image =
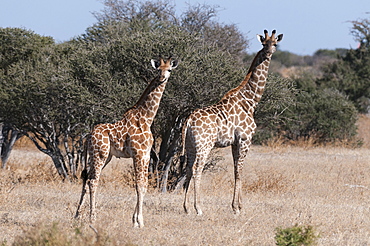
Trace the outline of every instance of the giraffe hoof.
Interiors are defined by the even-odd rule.
[[[144,226],[144,224],[140,224],[137,222],[136,222],[133,224],[133,228],[143,228]]]
[[[240,215],[240,209],[234,209],[234,214],[236,215]]]
[[[79,218],[80,220],[80,213],[78,212],[76,212],[75,216],[74,214],[74,219],[78,220]]]
[[[94,224],[96,220],[96,217],[94,216],[92,217],[90,217],[90,223]]]

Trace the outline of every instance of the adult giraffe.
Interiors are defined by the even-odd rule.
[[[81,212],[81,206],[83,205],[85,193],[90,190],[90,221],[96,220],[95,209],[95,196],[101,171],[110,161],[113,156],[133,159],[137,197],[137,202],[133,216],[133,223],[134,227],[144,227],[142,211],[143,199],[147,189],[148,177],[148,168],[150,156],[150,152],[153,142],[153,138],[150,127],[157,112],[161,98],[170,75],[171,70],[177,68],[178,62],[169,58],[166,62],[161,58],[159,61],[151,60],[152,66],[159,71],[159,75],[151,81],[138,101],[134,106],[126,111],[122,120],[111,124],[102,124],[95,126],[88,139],[87,143],[87,147],[89,155],[89,161],[82,173],[83,182],[82,193],[75,217],[78,218]]]
[[[239,86],[226,93],[219,102],[208,107],[196,110],[188,117],[184,125],[182,135],[182,139],[183,153],[186,149],[187,160],[186,171],[184,209],[188,214],[188,199],[187,194],[190,182],[193,177],[194,184],[194,206],[198,215],[202,214],[199,191],[202,172],[211,149],[215,147],[223,147],[232,146],[232,152],[234,163],[234,169],[235,183],[232,207],[235,213],[239,213],[241,208],[241,184],[240,177],[243,165],[244,159],[250,147],[252,136],[256,127],[254,120],[254,111],[263,93],[266,81],[268,70],[272,55],[276,51],[276,47],[283,37],[282,33],[275,38],[276,31],[274,29],[270,37],[265,29],[264,36],[258,34],[257,37],[263,46],[254,59],[245,78]]]

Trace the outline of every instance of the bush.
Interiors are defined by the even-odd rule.
[[[290,79],[283,78],[274,74],[269,75],[265,90],[261,100],[256,109],[254,117],[257,125],[257,129],[256,133],[253,138],[253,142],[259,144],[264,143],[275,136],[280,134],[281,130],[281,126],[289,124],[292,119],[289,118],[286,111],[291,109],[296,103],[296,95],[298,91],[296,88],[296,85],[294,81]]]
[[[303,92],[299,93],[297,97],[297,105],[291,110],[293,120],[291,124],[286,126],[287,136],[291,139],[296,140],[300,138],[307,138],[315,136],[319,142],[333,142],[337,140],[351,140],[356,134],[357,128],[355,124],[357,120],[357,111],[353,103],[348,100],[345,96],[336,90],[332,89],[324,89],[322,90],[317,90],[311,93]]]
[[[356,122],[358,113],[353,103],[345,95],[334,89],[318,89],[313,88],[309,92],[297,88],[297,84],[292,80],[279,77],[274,75],[269,77],[265,92],[260,103],[257,107],[255,117],[258,128],[254,137],[254,143],[263,144],[274,138],[282,137],[286,140],[295,140],[314,138],[316,142],[321,143],[349,140],[353,140],[357,132]]]
[[[370,19],[363,19],[356,21],[352,21],[353,26],[351,32],[360,46],[356,49],[351,49],[337,61],[325,67],[323,78],[318,81],[321,87],[328,87],[335,88],[346,95],[355,105],[358,111],[365,114],[370,112],[370,37],[369,33],[370,29]]]
[[[312,226],[301,226],[295,225],[295,226],[283,229],[279,227],[280,228],[276,228],[275,241],[276,239],[276,245],[281,246],[307,246],[316,244],[316,240],[318,237],[315,233]]]

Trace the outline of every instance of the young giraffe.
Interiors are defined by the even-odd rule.
[[[250,147],[252,136],[256,127],[253,116],[255,109],[263,94],[271,58],[276,49],[277,43],[281,41],[283,36],[282,33],[275,38],[275,29],[270,37],[265,29],[265,36],[257,35],[258,39],[262,43],[263,47],[257,54],[253,61],[245,78],[239,86],[226,93],[218,103],[205,108],[195,110],[187,119],[184,125],[182,136],[183,155],[186,148],[187,162],[186,170],[184,210],[188,214],[188,199],[187,194],[190,182],[193,176],[194,184],[194,206],[198,215],[202,214],[199,190],[202,172],[210,152],[213,147],[223,147],[232,146],[232,152],[234,163],[234,172],[235,182],[232,206],[234,212],[239,214],[241,207],[241,184],[240,177],[243,165],[244,159]]]
[[[138,101],[134,106],[126,111],[122,120],[112,124],[102,124],[95,126],[88,141],[89,162],[82,174],[83,182],[82,193],[75,217],[78,218],[84,201],[84,196],[88,189],[90,192],[90,220],[95,221],[95,196],[101,171],[110,161],[113,155],[119,158],[133,158],[136,185],[137,201],[133,216],[133,223],[134,227],[144,227],[142,211],[143,199],[147,189],[148,177],[148,168],[150,156],[150,152],[153,142],[153,138],[150,127],[157,112],[161,98],[170,75],[171,70],[177,68],[178,62],[169,58],[166,62],[161,58],[159,62],[151,60],[152,66],[159,71],[159,75],[151,81]]]

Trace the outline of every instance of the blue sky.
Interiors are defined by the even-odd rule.
[[[284,33],[284,38],[280,45],[279,49],[302,55],[310,55],[319,49],[352,48],[356,49],[357,45],[350,33],[351,21],[363,18],[370,18],[370,0],[362,0],[340,1],[336,0],[312,0],[308,1],[298,0],[215,0],[171,0],[176,6],[178,15],[187,8],[187,4],[205,3],[211,5],[218,5],[220,9],[218,20],[226,24],[236,24],[241,31],[250,39],[250,46],[248,52],[257,52],[261,47],[255,36],[262,33],[264,29],[271,30],[276,29],[278,33]],[[0,0],[0,27],[23,27],[42,35],[51,36],[57,41],[65,41],[85,32],[86,28],[94,24],[96,20],[92,13],[103,9],[103,4],[98,0]]]

